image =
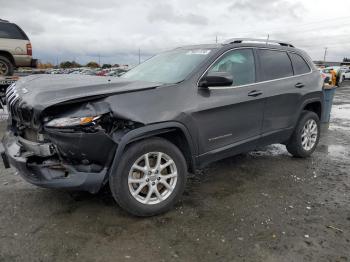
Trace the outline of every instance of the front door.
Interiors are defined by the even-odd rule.
[[[215,62],[208,71],[223,71],[232,74],[233,78],[233,85],[226,87],[212,87],[202,90],[198,88],[198,107],[192,115],[196,126],[198,130],[199,144],[199,150],[200,154],[205,154],[209,152],[219,152],[223,150],[229,150],[237,144],[253,141],[259,137],[261,130],[263,117],[264,101],[261,91],[256,83],[256,73],[255,58],[253,50],[249,48],[229,50]]]

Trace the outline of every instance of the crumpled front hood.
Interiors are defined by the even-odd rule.
[[[16,82],[16,92],[26,104],[35,109],[40,111],[50,106],[57,104],[62,103],[81,98],[99,96],[138,91],[157,87],[160,84],[147,82],[133,81],[129,81],[125,79],[94,76],[78,75],[70,74],[72,75],[33,75],[21,78],[20,80]]]

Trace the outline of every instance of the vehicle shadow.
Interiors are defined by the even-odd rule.
[[[198,207],[199,203],[203,201],[203,195],[209,200],[210,197],[216,201],[222,199],[242,193],[246,190],[247,184],[255,183],[256,180],[261,180],[265,177],[276,173],[274,166],[278,171],[281,165],[283,166],[284,162],[294,160],[287,152],[284,146],[278,145],[273,145],[262,149],[230,157],[211,164],[205,168],[189,174],[186,187],[182,201],[176,204],[174,208],[183,207]],[[96,194],[92,194],[85,192],[76,192],[56,191],[56,194],[64,194],[67,196],[61,198],[61,202],[62,206],[71,205],[77,208],[80,206],[92,205],[101,209],[115,208],[118,212],[124,213],[115,201],[108,184]],[[305,161],[300,159],[296,161]],[[67,213],[71,212],[68,209]]]

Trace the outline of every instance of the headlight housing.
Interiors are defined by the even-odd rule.
[[[54,127],[58,128],[69,127],[83,126],[87,125],[92,124],[101,117],[101,115],[100,116],[96,116],[76,117],[67,117],[57,118],[50,121],[45,124],[46,127]]]

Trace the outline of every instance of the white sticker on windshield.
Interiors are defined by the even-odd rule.
[[[186,53],[186,55],[207,55],[209,54],[211,50],[206,49],[208,50],[202,49],[198,49],[196,50],[191,50]]]

